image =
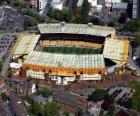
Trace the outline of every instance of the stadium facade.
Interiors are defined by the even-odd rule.
[[[129,41],[125,39],[118,39],[115,34],[115,29],[111,27],[101,26],[97,26],[90,24],[67,24],[63,22],[59,24],[39,24],[38,27],[40,32],[37,34],[21,34],[18,39],[13,50],[13,57],[14,61],[22,65],[22,66],[26,71],[26,76],[38,79],[43,79],[49,81],[54,81],[58,84],[66,84],[77,81],[92,81],[101,80],[103,75],[106,75],[112,72],[109,70],[113,70],[114,67],[123,67],[126,63],[128,57]],[[115,63],[115,64],[108,66],[106,62],[106,58]],[[75,49],[80,49],[80,53],[76,53]],[[48,51],[41,51],[45,46]],[[21,72],[15,70],[14,74],[18,74]],[[87,48],[90,49],[93,53],[88,52]],[[57,47],[61,47],[62,51]],[[65,48],[69,46],[69,49]],[[81,52],[82,49],[85,52]],[[51,49],[55,47],[56,49]]]

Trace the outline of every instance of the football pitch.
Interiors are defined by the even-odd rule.
[[[42,51],[50,53],[56,53],[71,54],[101,54],[102,53],[102,49],[91,48],[87,48],[75,47],[54,47],[50,46],[52,47],[43,47],[43,50]]]

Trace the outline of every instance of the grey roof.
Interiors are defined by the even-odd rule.
[[[55,101],[67,104],[68,105],[78,108],[78,109],[83,107],[83,105],[84,107],[86,102],[87,104],[87,100],[84,98],[80,96],[73,93],[68,92],[64,91],[57,91],[54,95],[54,101]]]
[[[46,103],[46,98],[45,98],[41,95],[35,95],[32,97],[34,101],[36,101],[45,105]]]
[[[29,55],[27,57],[24,63],[25,64],[29,64],[45,66],[49,66],[56,67],[60,66],[70,68],[105,68],[105,66],[103,54],[89,54],[85,55],[69,54],[71,55],[67,54],[61,54],[55,53],[57,54],[51,53],[47,53],[35,51],[31,51]]]
[[[33,51],[39,39],[40,35],[35,35],[34,33],[32,34],[20,34],[19,38],[17,40],[13,50],[13,55],[20,55],[27,54],[31,51]]]
[[[109,35],[115,35],[115,28],[104,26],[100,26],[89,24],[69,24],[62,22],[63,23],[47,24],[39,24],[38,27],[41,33],[63,33],[72,34],[70,33],[75,34],[85,34],[97,36],[101,36],[105,37]]]
[[[114,3],[112,7],[114,9],[127,9],[128,4],[126,3]]]

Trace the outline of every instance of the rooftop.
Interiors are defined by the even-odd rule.
[[[23,34],[20,34],[20,35],[14,47],[13,51],[13,55],[22,55],[27,54],[31,51],[33,51],[39,39],[40,35],[30,34],[25,34],[27,35]]]
[[[123,61],[123,60],[126,61],[128,57],[129,42],[128,40],[124,40],[110,39],[106,39],[103,52],[104,57],[107,58],[114,60]]]
[[[84,107],[85,108],[87,104],[87,100],[84,98],[80,96],[69,92],[62,91],[60,92],[56,92],[54,96],[54,99],[55,101],[64,103],[68,105],[70,105],[79,109],[79,108],[83,108]]]
[[[71,55],[67,54],[61,54],[55,53],[57,54],[51,53],[47,53],[35,51],[32,51],[28,56],[25,61],[24,64],[38,65],[50,67],[58,67],[75,68],[105,68],[104,58],[102,54],[91,54],[85,55],[69,54]]]
[[[89,23],[90,24],[68,24],[64,22],[60,23],[50,24],[39,24],[38,26],[41,33],[65,33],[70,34],[68,33],[79,34],[86,34],[90,35],[99,36],[106,37],[113,34],[114,36],[115,34],[115,28],[105,26],[101,26],[93,25]]]

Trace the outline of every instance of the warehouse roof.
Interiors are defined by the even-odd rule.
[[[115,34],[115,29],[111,27],[104,26],[100,26],[89,24],[91,23],[87,24],[67,24],[63,22],[62,23],[48,24],[39,24],[38,27],[41,33],[66,33],[70,34],[68,33],[79,34],[85,34],[97,36],[101,36],[105,37],[109,35]]]
[[[109,59],[122,61],[123,60],[127,60],[128,56],[129,42],[128,40],[124,40],[110,39],[106,39],[105,43],[104,48],[103,54],[105,58],[109,58]]]
[[[13,55],[20,55],[27,54],[31,51],[33,51],[39,39],[40,35],[30,34],[25,34],[27,35],[23,34],[20,34],[20,35],[16,43],[13,51]]]
[[[65,54],[61,54],[47,53],[35,51],[32,51],[28,56],[25,61],[24,64],[28,64],[44,66],[53,67],[58,67],[75,68],[105,68],[104,58],[102,54],[83,55],[71,54],[73,55]]]

